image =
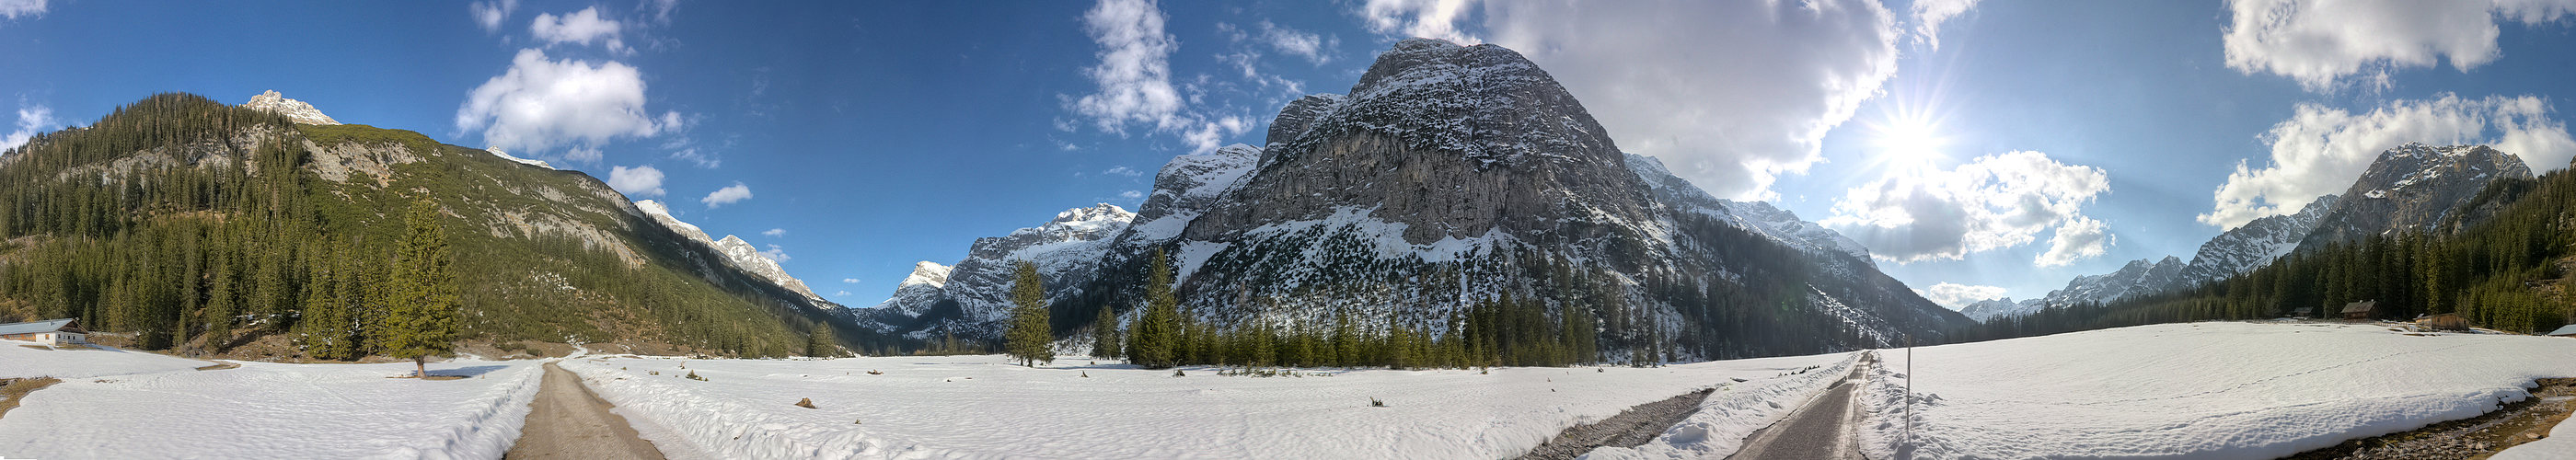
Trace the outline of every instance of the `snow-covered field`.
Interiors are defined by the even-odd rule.
[[[668,455],[725,458],[1492,458],[1517,456],[1574,424],[1607,418],[1628,407],[1710,387],[1726,387],[1710,400],[1722,410],[1758,421],[1697,419],[1686,423],[1680,449],[1725,455],[1749,432],[1781,416],[1831,379],[1804,378],[1848,366],[1855,354],[1836,354],[1691,364],[1657,368],[1498,368],[1485,375],[1473,370],[1404,371],[1360,370],[1305,377],[1227,377],[1205,368],[1188,368],[1186,377],[1172,377],[1172,370],[1143,370],[1067,359],[1050,368],[1017,368],[998,356],[848,358],[829,360],[687,360],[661,357],[597,356],[563,361]],[[818,409],[793,406],[808,397]],[[1370,398],[1383,400],[1387,407],[1371,407]],[[692,371],[707,381],[685,379]]]
[[[32,393],[0,420],[0,458],[496,458],[515,442],[541,376],[540,361],[460,361],[430,365],[433,375],[473,375],[467,379],[436,381],[385,378],[411,372],[413,364],[286,364],[239,362],[240,368],[196,371],[207,362],[122,350],[38,350],[21,347],[19,342],[0,341],[0,377],[54,376],[62,382]]]
[[[1913,368],[1915,458],[2276,458],[2353,439],[2410,430],[2438,422],[2472,417],[2528,396],[2524,389],[2543,377],[2576,377],[2576,339],[2478,334],[2407,335],[2382,325],[2206,322],[2146,326],[1914,349]],[[1887,350],[1864,399],[1875,413],[1863,432],[1864,446],[1877,458],[1889,458],[1905,429],[1901,393],[1907,356],[1902,350]]]

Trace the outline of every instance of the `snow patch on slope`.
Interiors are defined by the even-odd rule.
[[[528,159],[517,157],[508,153],[496,146],[486,147],[485,151],[497,157],[514,162],[538,167],[548,169],[555,169],[550,163],[539,160]]]

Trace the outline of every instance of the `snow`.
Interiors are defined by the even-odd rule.
[[[1182,244],[1177,257],[1179,266],[1175,268],[1175,282],[1185,281],[1216,254],[1230,247],[1231,243],[1197,241],[1190,241]]]
[[[2576,423],[2569,423],[2562,421],[2549,432],[2546,438],[2506,449],[2490,458],[2494,460],[2535,460],[2576,458]]]
[[[2405,431],[2435,423],[2472,417],[2524,398],[2534,379],[2576,375],[2576,339],[2494,334],[2429,334],[2417,336],[2390,330],[2401,326],[2371,324],[2206,322],[2135,327],[1914,349],[1917,403],[1914,407],[1915,458],[2277,458],[2354,439]],[[1874,421],[1864,424],[1863,445],[1876,458],[1889,458],[1902,437],[1905,352],[1888,349],[1865,390]]]
[[[1782,374],[1848,362],[1848,354],[1701,363],[1654,368],[1497,368],[1485,375],[1471,370],[1304,370],[1305,377],[1224,377],[1211,368],[1186,367],[1187,377],[1172,377],[1172,372],[1060,359],[1054,368],[1020,368],[999,356],[881,357],[822,360],[708,360],[604,355],[564,362],[656,445],[679,445],[719,458],[903,457],[1032,458],[1489,458],[1517,456],[1570,426],[1609,417],[1631,406],[1725,383],[1721,405],[1728,408],[1789,407],[1808,390],[1780,386],[1815,383]],[[1708,440],[1741,439],[1743,421],[1710,421]],[[816,410],[791,405],[810,397]],[[1713,451],[1714,447],[1675,441],[1679,445]],[[1371,397],[1385,401],[1388,407],[1369,407]],[[684,379],[692,371],[707,381]]]
[[[191,457],[290,458],[497,458],[515,442],[540,380],[539,361],[461,361],[431,365],[432,374],[474,376],[466,379],[439,381],[385,378],[411,372],[412,363],[360,364],[291,364],[239,362],[240,368],[200,371],[171,362],[115,357],[73,369],[48,370],[48,375],[81,375],[30,394],[0,422],[0,456],[48,458],[180,458]],[[0,351],[1,368],[15,374],[27,362],[51,367],[63,359]],[[12,345],[8,348],[34,352],[106,356],[140,352],[30,350]],[[167,358],[198,366],[204,362]]]
[[[500,158],[514,162],[547,169],[555,169],[550,163],[540,160],[536,160],[517,157],[508,153],[496,146],[485,148],[485,151]]]
[[[1700,409],[1645,444],[1632,448],[1603,447],[1586,454],[1587,459],[1673,458],[1724,458],[1740,450],[1744,441],[1756,431],[1782,420],[1806,402],[1829,388],[1832,382],[1845,377],[1856,360],[1857,355],[1843,355],[1851,358],[1825,366],[1810,368],[1800,372],[1724,385],[1699,405]]]
[[[34,342],[7,340],[0,340],[0,378],[51,377],[69,379],[111,375],[190,370],[214,364],[210,362],[144,352],[96,346],[58,349],[34,349],[27,346],[43,346]]]

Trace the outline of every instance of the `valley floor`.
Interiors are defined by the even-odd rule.
[[[497,458],[517,441],[550,361],[596,394],[669,458],[1504,458],[1518,456],[1571,426],[1606,419],[1632,406],[1710,388],[1692,414],[1639,447],[1595,449],[1589,458],[1721,458],[1857,371],[1858,445],[1871,458],[2271,458],[2480,414],[2524,397],[2534,378],[2576,376],[2576,339],[2393,331],[2390,325],[2210,322],[2137,327],[1914,349],[1909,377],[1905,350],[1877,350],[1874,364],[1853,353],[1701,363],[1655,368],[1502,368],[1477,370],[1298,370],[1293,377],[1220,376],[1217,369],[1150,370],[1070,358],[1039,369],[1013,366],[1000,356],[876,357],[817,360],[713,360],[621,355],[496,362],[466,360],[432,365],[433,373],[471,376],[447,381],[394,380],[409,364],[239,364],[238,368],[199,370],[210,362],[107,349],[55,350],[0,345],[0,378],[55,376],[63,382],[35,392],[0,419],[0,456],[54,458],[288,457]],[[2550,438],[2510,449],[2497,458],[2576,458],[2576,427],[2559,426]],[[1911,376],[1916,398],[1908,449],[1903,386]]]

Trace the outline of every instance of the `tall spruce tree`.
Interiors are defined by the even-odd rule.
[[[439,221],[438,206],[424,199],[414,203],[405,218],[406,231],[400,241],[393,274],[389,314],[384,320],[388,326],[386,345],[388,355],[415,360],[417,376],[426,378],[425,362],[428,357],[452,351],[456,339],[461,312],[447,239]]]
[[[1015,264],[1015,279],[1011,296],[1015,306],[1011,329],[1007,332],[1005,347],[1007,354],[1020,361],[1022,365],[1032,367],[1039,362],[1051,362],[1054,356],[1051,345],[1053,339],[1043,285],[1036,266],[1032,261],[1021,260]]]
[[[1165,253],[1159,247],[1152,255],[1148,283],[1145,287],[1147,304],[1145,312],[1130,329],[1129,350],[1129,362],[1149,368],[1166,368],[1176,364],[1180,329],[1177,307],[1177,299],[1171,290],[1172,272]]]
[[[1104,359],[1118,359],[1121,355],[1121,335],[1118,323],[1112,307],[1107,305],[1102,305],[1093,323],[1093,357]]]
[[[805,355],[813,357],[836,357],[841,355],[836,348],[837,341],[830,325],[823,323],[816,323],[811,328],[806,346]]]

